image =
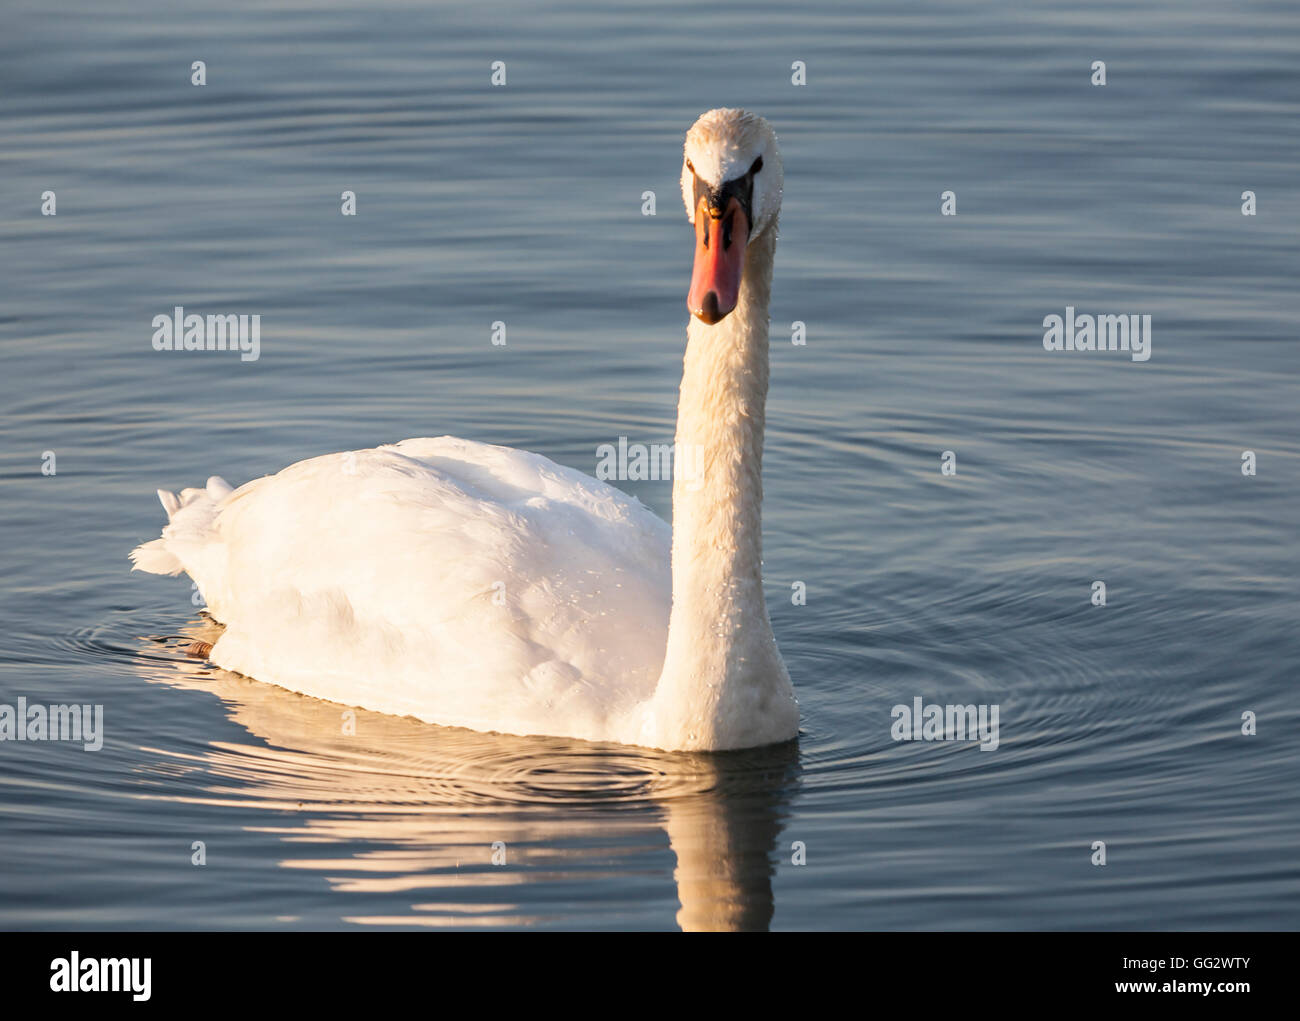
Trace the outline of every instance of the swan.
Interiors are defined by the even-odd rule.
[[[776,137],[767,120],[742,110],[718,108],[701,115],[685,136],[681,193],[696,239],[674,452],[691,451],[691,477],[674,472],[672,529],[638,501],[605,483],[532,453],[444,435],[312,458],[234,489],[215,475],[202,488],[157,492],[169,519],[160,537],[132,550],[133,570],[169,575],[189,573],[223,632],[205,653],[216,666],[316,698],[441,725],[512,734],[581,738],[675,751],[719,751],[784,742],[798,736],[798,704],[768,618],[761,577],[761,466],[768,381],[768,307],[784,174]]]

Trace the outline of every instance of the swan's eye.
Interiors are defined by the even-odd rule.
[[[696,174],[692,163],[689,159],[686,162],[686,167],[692,174]]]
[[[757,174],[762,169],[763,163],[761,154],[755,161],[748,172],[750,176]]]

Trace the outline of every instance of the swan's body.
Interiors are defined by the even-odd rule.
[[[173,517],[161,556],[176,555],[176,564],[138,558],[143,569],[189,570],[213,616],[227,626],[210,658],[224,668],[316,697],[438,723],[520,734],[549,733],[548,719],[564,718],[566,735],[638,743],[630,711],[653,695],[662,658],[671,599],[669,527],[621,491],[534,454],[446,437],[310,459],[223,496],[219,479],[192,495]]]
[[[313,696],[440,724],[511,733],[565,736],[676,749],[720,750],[789,740],[797,734],[798,708],[765,611],[761,574],[761,462],[767,375],[767,311],[781,184],[780,160],[767,122],[738,111],[719,110],[702,116],[687,137],[682,189],[699,238],[676,440],[678,451],[689,446],[700,472],[674,481],[674,530],[620,490],[534,454],[446,437],[314,458],[234,490],[214,477],[205,489],[159,494],[171,520],[160,538],[133,551],[136,568],[156,573],[189,572],[225,631],[210,652],[216,665]]]

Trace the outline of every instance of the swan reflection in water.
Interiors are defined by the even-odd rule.
[[[147,680],[216,694],[232,719],[260,743],[214,741],[198,756],[152,748],[169,780],[163,797],[190,804],[270,810],[258,832],[274,833],[296,852],[278,862],[284,868],[318,871],[335,892],[386,905],[380,913],[340,913],[346,922],[387,926],[522,926],[562,922],[550,907],[603,897],[618,884],[641,889],[648,868],[630,858],[653,853],[664,833],[676,859],[677,923],[683,930],[765,930],[772,920],[776,842],[799,780],[798,743],[720,754],[664,753],[646,749],[551,738],[521,738],[440,727],[319,701],[184,657],[175,641],[148,638],[138,663]],[[202,620],[185,628],[185,640],[214,641],[221,628]],[[511,898],[511,887],[549,883],[554,887]],[[394,897],[410,908],[394,913]]]

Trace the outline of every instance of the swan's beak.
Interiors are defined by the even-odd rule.
[[[697,241],[692,279],[687,301],[690,313],[709,325],[716,324],[734,310],[738,300],[750,227],[748,218],[740,202],[732,195],[723,210],[711,209],[707,198],[701,197],[696,211],[695,222]]]

